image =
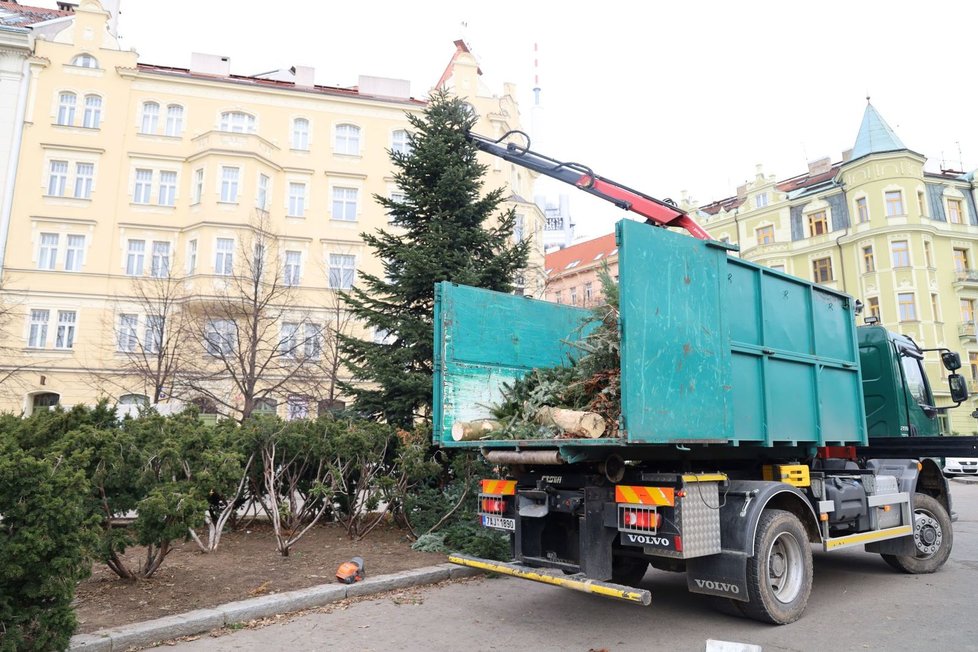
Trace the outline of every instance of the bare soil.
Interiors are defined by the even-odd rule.
[[[75,603],[79,626],[77,633],[87,633],[106,628],[148,620],[253,597],[335,582],[335,572],[339,565],[356,555],[364,558],[366,575],[373,576],[443,563],[445,555],[413,551],[403,530],[380,525],[361,541],[351,541],[341,526],[331,523],[313,528],[292,548],[290,556],[284,557],[276,552],[274,535],[266,524],[256,523],[245,530],[224,533],[217,552],[203,554],[193,541],[176,544],[158,571],[148,580],[130,581],[120,579],[103,564],[95,564],[91,577],[78,586]],[[126,559],[132,563],[146,553],[143,548],[133,547]]]

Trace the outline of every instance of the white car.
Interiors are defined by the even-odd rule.
[[[945,458],[944,474],[949,476],[966,475],[974,475],[978,476],[978,458],[950,458]]]

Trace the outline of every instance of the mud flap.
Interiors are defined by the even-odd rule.
[[[724,551],[719,554],[693,558],[686,561],[687,584],[690,592],[729,598],[745,602],[749,601],[747,586],[746,570],[748,554],[738,551]]]

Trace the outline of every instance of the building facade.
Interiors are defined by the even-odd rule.
[[[189,69],[140,63],[135,52],[121,49],[114,35],[115,14],[95,0],[82,0],[67,26],[47,40],[38,40],[28,64],[30,80],[2,269],[2,300],[6,312],[0,410],[26,411],[53,404],[91,403],[102,398],[143,403],[155,393],[130,367],[133,350],[150,351],[159,346],[160,316],[143,288],[162,279],[178,280],[185,296],[215,297],[241,262],[264,258],[265,244],[255,244],[255,233],[271,234],[277,278],[288,287],[288,305],[276,307],[294,330],[300,318],[326,331],[340,309],[336,294],[354,284],[360,272],[383,276],[382,264],[363,243],[360,234],[391,226],[373,195],[397,198],[388,151],[407,148],[408,115],[422,112],[424,101],[413,98],[407,81],[363,76],[354,89],[315,85],[313,68],[300,67],[249,77],[232,74],[227,57],[194,54]],[[498,96],[484,86],[476,60],[462,41],[438,84],[467,99],[480,117],[480,130],[500,134],[519,127],[519,113],[511,86]],[[510,201],[523,221],[517,238],[543,233],[543,213],[530,202],[533,178],[510,164],[488,160],[487,187],[508,187]],[[525,291],[532,295],[543,291],[541,246],[524,278]],[[283,413],[287,396],[277,403]]]

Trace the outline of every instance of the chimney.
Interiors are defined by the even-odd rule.
[[[58,0],[57,5],[59,10],[65,11],[74,12],[79,3],[65,0]]]
[[[850,148],[842,152],[842,162],[844,163],[850,161],[852,157],[852,151],[854,151]]]
[[[315,70],[313,67],[303,66],[293,66],[291,70],[294,76],[294,82],[296,86],[303,87],[307,87],[311,88],[315,86],[314,77]]]
[[[745,198],[747,193],[747,185],[746,183],[737,187],[736,193],[737,197],[741,198]]]
[[[230,61],[229,57],[224,56],[200,53],[192,53],[190,71],[196,73],[226,77],[230,75]]]
[[[824,157],[808,163],[809,173],[810,177],[828,172],[831,168],[831,159],[828,157]]]

